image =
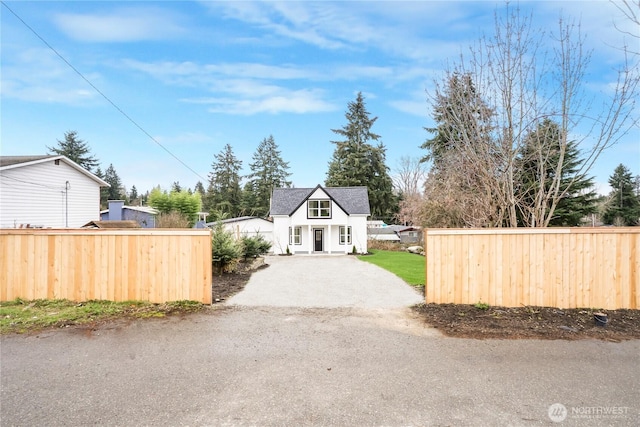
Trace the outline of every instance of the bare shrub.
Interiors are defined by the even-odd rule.
[[[192,228],[188,225],[190,224],[189,220],[186,215],[177,211],[172,211],[168,213],[163,213],[159,214],[156,220],[156,228]]]
[[[373,249],[391,251],[398,251],[402,250],[402,246],[401,246],[400,242],[389,241],[372,239],[368,241],[368,249]]]

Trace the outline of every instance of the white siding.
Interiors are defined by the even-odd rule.
[[[236,238],[240,238],[244,236],[254,236],[258,234],[262,235],[264,239],[272,244],[271,250],[274,251],[273,244],[273,229],[274,227],[272,222],[259,218],[253,218],[251,219],[236,221],[231,221],[224,224],[225,229],[234,233]]]
[[[56,228],[63,228],[68,217],[68,227],[80,227],[90,221],[100,219],[100,188],[97,182],[68,165],[61,160],[58,165],[53,160],[40,163],[4,170],[0,174],[0,228],[11,228],[18,227],[22,224],[26,225]],[[69,189],[65,192],[66,181],[69,181]]]
[[[286,216],[273,216],[273,242],[272,251],[276,254],[282,254],[286,253],[286,249],[288,245],[288,230],[290,222],[290,217]],[[292,246],[289,250],[293,251]]]

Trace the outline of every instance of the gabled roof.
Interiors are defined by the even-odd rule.
[[[73,161],[62,155],[35,155],[31,156],[0,156],[0,171],[7,170],[53,161],[59,160],[91,179],[97,182],[103,187],[109,187],[110,185],[106,182],[92,173],[83,168]]]
[[[355,187],[323,187],[319,185],[314,188],[277,188],[273,191],[271,204],[270,215],[292,215],[318,188],[323,191],[343,210],[349,215],[370,215],[370,209],[367,188],[363,186]]]

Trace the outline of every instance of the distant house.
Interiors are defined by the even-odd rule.
[[[413,226],[391,225],[386,225],[383,227],[378,227],[376,226],[368,228],[368,235],[369,239],[374,240],[394,241],[404,243],[421,243],[422,239],[422,233],[421,229]]]
[[[250,216],[244,216],[242,217],[232,218],[223,220],[220,222],[224,225],[225,229],[233,233],[236,238],[241,238],[247,236],[251,237],[259,234],[266,240],[272,244],[272,250],[273,248],[273,222],[263,218]],[[214,222],[209,222],[206,226],[213,227],[216,223]]]
[[[369,220],[371,221],[367,221],[367,228],[380,228],[388,226],[381,220]]]
[[[155,228],[156,224],[156,217],[159,212],[154,208],[143,206],[125,206],[123,200],[109,200],[109,208],[100,212],[100,219],[103,221],[116,221],[129,220],[136,221],[141,228]]]
[[[58,155],[40,155],[38,156],[0,156],[0,228],[44,227],[49,228],[80,227],[90,221],[100,219],[100,188],[110,186],[106,182],[64,156]]]
[[[401,241],[400,237],[395,230],[385,227],[374,227],[368,229],[368,238],[372,240],[385,241],[390,241],[399,242]]]
[[[319,185],[314,188],[278,188],[273,190],[270,212],[273,222],[273,251],[277,254],[286,253],[287,247],[291,253],[324,254],[352,253],[354,246],[357,253],[367,253],[367,218],[370,214],[370,208],[367,187],[323,187]]]

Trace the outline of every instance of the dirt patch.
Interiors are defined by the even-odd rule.
[[[268,264],[261,264],[256,269],[244,270],[233,273],[229,273],[217,274],[213,276],[212,293],[212,302],[215,304],[223,302],[237,293],[243,290],[250,278],[253,272],[269,267]]]
[[[617,342],[632,339],[640,339],[640,310],[623,310],[561,309],[546,307],[521,307],[517,308],[476,306],[474,305],[435,304],[420,304],[413,308],[426,322],[448,336],[481,339],[561,339],[565,340],[588,339],[597,339]],[[607,313],[608,323],[604,326],[597,326],[594,317],[595,312]]]

